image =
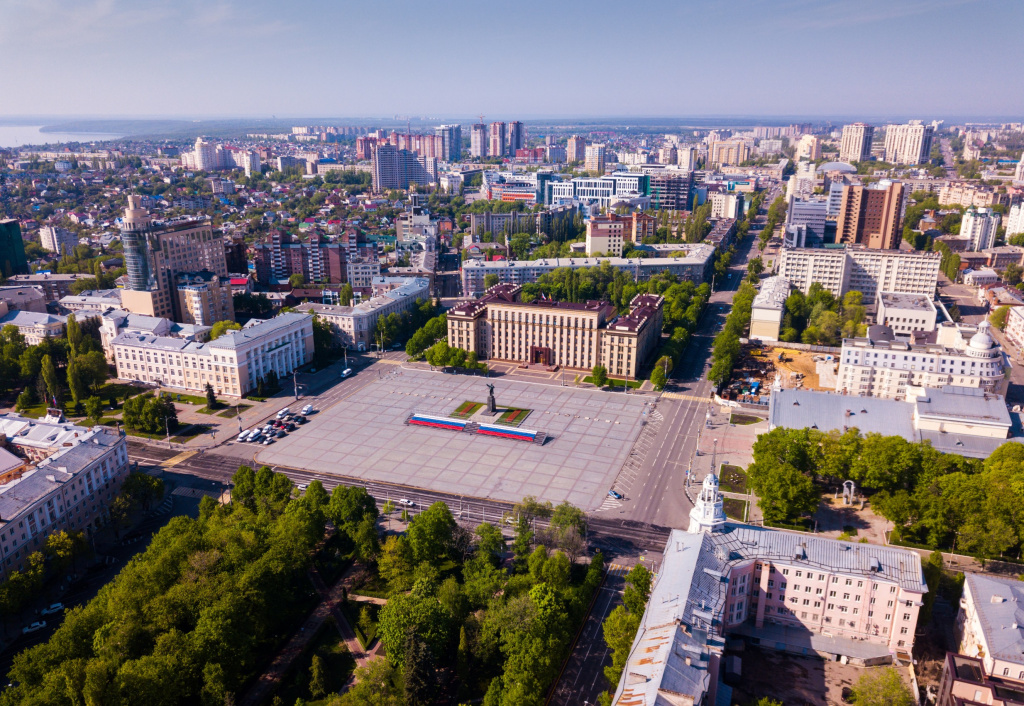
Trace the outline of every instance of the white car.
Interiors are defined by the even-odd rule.
[[[341,378],[345,378],[349,377],[352,373],[352,369],[351,368],[347,368],[341,372]]]
[[[277,419],[281,419],[282,418],[290,412],[290,409],[287,407],[280,410],[277,414]]]
[[[29,634],[45,628],[48,623],[44,620],[42,621],[37,621],[23,628],[23,634]]]
[[[308,488],[308,484],[303,483],[297,485],[297,490],[301,492],[305,492]]]
[[[308,415],[314,411],[314,409],[312,405],[311,404],[307,404],[302,408],[301,413],[304,416]]]
[[[64,604],[59,602],[51,605],[45,608],[40,611],[40,615],[48,615],[58,613],[64,610]]]
[[[398,503],[406,506],[410,506],[410,507],[415,505],[415,503],[408,499],[402,498],[397,501]]]
[[[262,445],[269,445],[275,442],[275,441],[274,437],[270,436],[267,437],[267,438],[263,440]]]

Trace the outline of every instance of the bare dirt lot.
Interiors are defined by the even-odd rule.
[[[742,676],[733,686],[733,704],[752,704],[765,695],[780,701],[786,706],[840,706],[846,703],[843,699],[844,690],[848,690],[862,675],[880,667],[864,668],[816,658],[795,656],[748,646],[745,650],[733,653],[730,649],[726,654],[738,654],[742,660]],[[904,667],[899,672],[909,684],[909,675]]]
[[[803,375],[803,389],[835,389],[831,386],[822,387],[814,357],[822,358],[825,354],[807,351],[800,351],[779,347],[771,349],[771,358],[782,375],[782,387],[797,387],[796,378],[789,377],[793,374],[798,373]],[[781,352],[785,355],[785,361],[779,361],[778,357]]]

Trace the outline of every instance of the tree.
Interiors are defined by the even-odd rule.
[[[63,395],[63,391],[61,387],[53,361],[50,355],[45,355],[42,360],[41,373],[46,385],[48,395],[59,404]]]
[[[68,386],[74,403],[77,407],[85,398],[88,393],[88,387],[86,383],[81,369],[78,365],[76,359],[73,357],[69,359],[66,371]]]
[[[219,408],[220,404],[217,399],[212,384],[207,382],[205,386],[205,396],[207,403],[207,409],[212,410]]]
[[[289,284],[293,289],[298,288],[302,288],[305,284],[305,279],[302,273],[294,273],[289,278]]]
[[[643,614],[650,595],[653,578],[651,572],[642,565],[638,564],[634,566],[626,576],[626,587],[623,594],[623,603],[632,614],[639,616]]]
[[[491,287],[497,285],[500,281],[500,277],[496,274],[493,273],[485,275],[484,280],[484,286],[485,290]]]
[[[24,412],[30,407],[37,403],[37,398],[35,392],[35,390],[32,385],[27,385],[17,398],[15,407],[18,412]]]
[[[612,652],[612,664],[604,668],[605,677],[612,684],[618,684],[627,661],[632,643],[640,624],[641,616],[632,613],[624,606],[620,605],[610,612],[603,624],[603,634],[606,645]]]
[[[76,320],[74,313],[68,315],[66,323],[66,336],[68,343],[70,353],[70,357],[76,357],[82,342],[82,332]]]
[[[103,402],[98,396],[91,396],[85,400],[85,409],[86,417],[95,424],[98,424],[103,415]]]
[[[1000,330],[1004,330],[1007,322],[1008,315],[1010,310],[1010,306],[1000,306],[989,315],[989,323]]]
[[[425,562],[438,567],[447,560],[453,558],[453,539],[456,523],[447,504],[439,501],[433,504],[425,511],[413,519],[408,528],[407,535],[413,558],[416,564]]]
[[[596,387],[601,388],[605,386],[608,382],[607,369],[601,365],[595,365],[592,370],[592,382]]]
[[[766,523],[773,524],[790,522],[803,515],[813,512],[821,499],[811,479],[789,463],[780,464],[763,470],[755,462],[748,471],[748,477],[751,487],[758,496],[758,505],[761,509]]]
[[[652,370],[650,380],[656,390],[663,390],[667,381],[663,368],[655,366]]]
[[[353,289],[351,283],[345,283],[339,291],[339,305],[344,306],[351,306],[354,295]]]
[[[319,654],[314,654],[311,661],[309,683],[310,695],[315,699],[322,699],[328,692],[327,676],[323,660]]]
[[[237,322],[229,320],[222,320],[214,323],[210,333],[210,340],[215,340],[228,332],[228,331],[241,330],[242,326]]]
[[[891,667],[885,667],[878,670],[873,670],[862,675],[852,688],[852,701],[855,706],[910,706],[916,702],[913,695],[895,668]]]

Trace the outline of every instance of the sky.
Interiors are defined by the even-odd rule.
[[[498,119],[621,116],[680,117],[698,116],[919,117],[1024,117],[1024,0],[675,0],[633,1],[519,0],[515,2],[392,0],[277,0],[0,0],[0,116],[34,115],[116,117],[389,117],[401,115]]]

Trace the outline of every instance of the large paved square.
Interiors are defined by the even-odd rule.
[[[650,397],[491,379],[499,406],[527,407],[533,410],[524,427],[546,432],[549,438],[543,446],[526,442],[406,425],[405,421],[413,411],[450,415],[465,399],[486,399],[486,386],[482,378],[405,370],[367,385],[329,409],[321,411],[302,429],[258,453],[258,462],[412,486],[469,496],[515,501],[529,494],[556,504],[565,500],[590,512],[600,506],[633,445],[651,401]]]

